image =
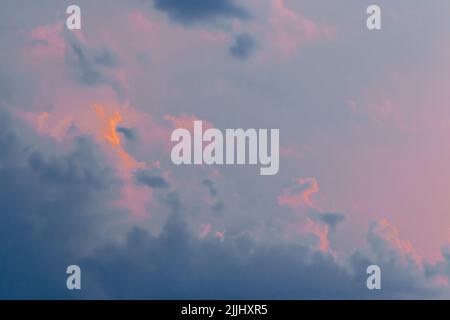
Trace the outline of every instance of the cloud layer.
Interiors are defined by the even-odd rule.
[[[445,298],[449,297],[450,256],[448,246],[448,161],[450,157],[444,137],[450,134],[448,123],[449,52],[448,39],[450,3],[438,0],[432,7],[420,1],[381,1],[384,30],[373,33],[364,28],[368,1],[350,1],[346,7],[326,1],[249,1],[244,4],[229,0],[163,1],[81,1],[83,28],[77,32],[64,29],[65,7],[57,0],[42,0],[38,6],[6,1],[0,14],[0,219],[0,298],[107,298],[182,298],[310,299]],[[196,119],[213,128],[279,128],[281,133],[281,161],[278,175],[262,178],[252,166],[174,166],[170,160],[170,133],[177,127],[191,130]],[[77,263],[82,269],[82,291],[66,290],[66,266]],[[382,291],[366,289],[366,268],[373,263],[382,269]]]

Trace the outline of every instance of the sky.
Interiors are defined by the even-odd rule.
[[[50,0],[29,1],[4,0],[0,5],[0,299],[444,299],[450,298],[450,152],[446,137],[450,135],[450,1],[441,0],[430,2],[416,0],[376,1],[381,8],[382,30],[367,30],[365,9],[375,1],[272,0],[176,0],[76,1],[81,10],[82,30],[66,29],[66,8],[74,2]],[[257,165],[174,165],[171,160],[171,132],[179,127],[192,130],[195,119],[212,128],[276,128],[280,130],[280,166],[277,175],[261,176]],[[66,267],[77,264],[82,269],[82,290],[66,289]],[[366,267],[374,264],[381,267],[382,290],[368,290]]]

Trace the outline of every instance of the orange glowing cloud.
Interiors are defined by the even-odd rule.
[[[285,238],[290,239],[299,235],[303,237],[310,237],[312,236],[317,239],[316,249],[320,251],[329,253],[334,255],[334,253],[331,249],[329,240],[328,238],[330,230],[329,226],[321,221],[317,221],[309,216],[309,209],[320,210],[313,202],[312,196],[319,191],[319,186],[317,180],[311,177],[305,178],[298,178],[289,186],[283,189],[282,194],[277,198],[279,206],[284,206],[288,207],[294,211],[296,221],[287,223],[285,226]]]
[[[328,238],[329,229],[327,225],[323,225],[316,222],[309,218],[308,218],[306,222],[307,223],[302,226],[302,231],[307,234],[312,234],[318,238],[318,242],[317,249],[323,252],[329,252],[330,250],[330,246]]]
[[[312,195],[319,191],[318,181],[314,178],[309,177],[307,178],[300,178],[296,180],[294,185],[286,188],[283,190],[283,194],[277,197],[279,206],[286,206],[290,207],[294,209],[305,205],[309,207],[314,207],[311,199]]]
[[[328,225],[323,224],[308,217],[306,217],[300,221],[286,224],[284,228],[284,236],[286,240],[293,240],[298,239],[298,235],[303,239],[311,239],[312,236],[314,240],[312,247],[319,251],[329,253],[334,255],[335,253],[332,251],[329,240],[329,229]]]
[[[99,104],[95,104],[91,106],[95,112],[98,122],[98,129],[97,136],[106,143],[112,153],[112,157],[116,159],[116,168],[118,173],[124,182],[124,186],[122,190],[121,198],[117,200],[116,205],[127,207],[133,214],[137,218],[142,219],[148,217],[147,209],[152,199],[152,190],[145,186],[137,185],[134,180],[134,173],[136,169],[148,167],[145,163],[137,161],[132,155],[127,152],[122,144],[122,141],[117,131],[117,126],[124,121],[124,117],[119,111],[112,108],[108,108]]]
[[[122,117],[119,112],[115,112],[110,116],[106,119],[105,111],[102,105],[95,104],[91,107],[93,107],[99,119],[102,121],[106,120],[106,127],[103,133],[104,139],[113,145],[120,145],[121,141],[119,136],[116,130],[117,124],[122,121]]]
[[[149,167],[145,162],[136,160],[131,154],[127,152],[123,144],[121,137],[117,131],[117,127],[121,124],[132,125],[136,119],[142,118],[133,109],[123,106],[100,104],[92,104],[90,108],[80,109],[72,113],[70,109],[65,109],[57,110],[53,113],[47,112],[35,113],[16,110],[16,115],[31,125],[35,129],[37,133],[51,137],[60,142],[66,141],[69,137],[67,133],[71,125],[74,126],[78,131],[91,136],[96,140],[97,144],[101,149],[107,160],[114,168],[117,175],[123,182],[123,186],[121,194],[114,204],[129,209],[133,216],[140,219],[148,217],[147,208],[151,205],[152,195],[152,190],[146,186],[138,185],[135,183],[134,174],[135,170]]]
[[[139,168],[143,168],[146,164],[139,162],[125,150],[122,144],[121,139],[117,131],[117,125],[123,121],[123,117],[118,111],[108,110],[102,105],[98,104],[94,104],[92,107],[96,113],[99,125],[99,131],[97,135],[111,146],[115,150],[118,157],[121,161],[124,166],[125,171]]]

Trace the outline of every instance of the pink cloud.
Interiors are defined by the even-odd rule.
[[[216,231],[215,236],[222,241],[226,240],[225,239],[225,231]]]
[[[141,134],[145,139],[149,134],[145,147],[153,148],[165,141],[161,136],[168,137],[168,135],[145,114],[130,106],[119,105],[93,104],[74,110],[68,105],[64,108],[60,108],[51,113],[47,112],[36,113],[32,112],[25,112],[18,109],[15,113],[33,127],[37,133],[51,137],[61,143],[70,143],[71,139],[68,130],[71,126],[82,133],[93,137],[110,163],[115,169],[116,173],[123,181],[122,193],[115,203],[119,206],[128,208],[134,217],[140,219],[149,217],[148,209],[152,202],[152,190],[147,186],[137,185],[134,178],[134,172],[138,169],[161,167],[160,162],[147,163],[146,161],[138,160],[125,149],[124,140],[117,130],[118,125],[134,128],[142,128]]]
[[[449,287],[449,278],[446,276],[441,275],[434,277],[432,280],[432,285],[436,287]]]
[[[284,225],[284,231],[283,235],[285,240],[292,241],[301,241],[304,243],[310,243],[311,248],[322,252],[326,252],[334,255],[336,253],[332,251],[330,244],[329,238],[329,227],[326,225],[312,219],[308,217],[304,217],[295,222],[291,222]],[[311,244],[311,239],[313,241]]]
[[[328,238],[329,229],[327,225],[324,225],[312,220],[312,219],[308,218],[306,222],[307,223],[302,226],[302,231],[306,234],[312,234],[317,237],[318,241],[317,245],[317,249],[324,252],[331,252],[330,249],[330,244]]]
[[[271,48],[275,48],[278,49],[283,57],[287,58],[296,53],[299,48],[322,39],[329,39],[334,37],[335,31],[331,26],[322,26],[312,20],[293,10],[287,7],[283,0],[272,0],[270,8],[269,23],[271,27],[267,40]]]
[[[317,221],[309,216],[309,209],[319,210],[314,204],[312,200],[312,196],[319,191],[319,186],[317,180],[311,177],[305,178],[298,178],[289,186],[283,189],[282,194],[277,198],[279,206],[286,206],[293,210],[295,214],[294,218],[295,222],[289,221],[285,226],[285,232],[284,236],[288,239],[292,239],[299,235],[307,239],[312,236],[315,240],[314,246],[317,250],[334,254],[330,247],[330,243],[328,238],[329,234],[329,226],[321,221]]]
[[[212,225],[209,223],[205,224],[202,224],[200,227],[199,238],[202,239],[204,238],[211,233],[212,229]]]
[[[422,267],[423,260],[421,256],[417,253],[410,241],[404,240],[399,237],[399,233],[397,227],[393,225],[386,219],[381,219],[376,223],[371,225],[371,233],[377,236],[386,241],[390,245],[392,249],[399,253],[402,258],[406,261],[411,259],[417,266]]]
[[[31,53],[37,57],[42,56],[62,56],[65,52],[67,45],[62,37],[63,25],[59,23],[54,25],[39,26],[31,30],[30,35],[30,39],[32,40]]]

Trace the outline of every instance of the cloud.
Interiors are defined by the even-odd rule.
[[[364,268],[372,264],[380,266],[382,273],[382,290],[375,297],[391,298],[392,299],[417,299],[445,297],[448,293],[448,288],[443,288],[435,284],[434,280],[426,271],[422,261],[412,246],[410,242],[404,240],[399,237],[397,228],[385,219],[371,222],[366,237],[366,246],[358,248],[354,254],[349,258],[349,262],[355,270]]]
[[[140,183],[148,186],[152,188],[160,189],[164,189],[169,188],[169,184],[163,177],[159,176],[153,175],[149,172],[144,170],[138,170],[135,175],[136,180]]]
[[[372,247],[373,251],[378,258],[386,259],[386,258],[392,262],[396,259],[388,257],[391,255],[397,257],[399,263],[410,265],[418,268],[422,268],[422,259],[410,242],[405,240],[400,239],[398,229],[386,219],[382,219],[376,222],[372,222],[369,226],[369,231],[367,237],[368,242]]]
[[[75,43],[71,43],[71,53],[69,57],[71,65],[73,65],[75,70],[78,74],[78,79],[83,83],[87,85],[93,85],[101,83],[102,78],[100,70],[96,68],[94,63],[87,57],[83,49],[80,45]]]
[[[45,159],[41,151],[34,151],[29,155],[28,164],[33,172],[49,183],[65,184],[66,183],[73,186],[80,185],[91,188],[100,189],[105,188],[109,182],[105,179],[110,173],[111,168],[102,167],[95,158],[95,148],[88,138],[78,138],[75,143],[75,149],[67,155],[59,156],[49,160]]]
[[[102,48],[100,52],[96,53],[94,57],[93,58],[93,62],[98,65],[103,67],[112,68],[118,66],[119,62],[117,57],[113,54],[114,53],[106,48]]]
[[[256,44],[255,40],[251,35],[247,34],[241,34],[237,36],[236,36],[234,44],[230,47],[230,54],[235,57],[239,59],[244,60],[248,58],[252,54],[255,49]]]
[[[291,7],[292,3],[287,5],[284,0],[274,0],[270,2],[270,7],[268,15],[268,20],[264,26],[264,33],[260,35],[269,51],[269,56],[277,61],[282,61],[287,58],[291,58],[297,54],[299,50],[323,40],[333,39],[336,32],[333,27],[320,23],[306,16],[301,12]]]
[[[43,149],[49,142],[44,138],[36,137],[24,127],[22,123],[12,119],[9,114],[0,109],[0,148],[7,153],[0,154],[0,234],[0,268],[2,275],[0,282],[0,297],[8,299],[17,298],[56,298],[65,296],[63,281],[65,268],[87,254],[95,247],[103,245],[119,234],[108,234],[107,229],[116,221],[120,221],[123,213],[110,204],[119,192],[120,182],[90,138],[79,136],[70,143],[66,141],[65,151]]]
[[[289,185],[283,189],[283,193],[278,197],[278,204],[281,206],[287,206],[293,208],[297,208],[301,206],[305,205],[309,207],[313,207],[311,196],[320,190],[316,179],[311,177],[306,178],[299,178],[294,181]]]
[[[374,222],[369,228],[366,245],[347,257],[337,258],[328,252],[317,251],[314,247],[302,242],[294,243],[274,242],[269,244],[260,242],[244,234],[227,233],[227,237],[198,237],[188,229],[187,205],[177,191],[163,189],[158,201],[169,210],[169,217],[160,233],[156,236],[143,226],[127,223],[121,229],[126,239],[119,238],[116,225],[113,234],[108,232],[114,217],[122,213],[110,205],[119,194],[120,184],[89,137],[78,137],[66,152],[43,153],[38,144],[31,148],[25,141],[32,138],[20,124],[12,123],[7,114],[0,116],[0,147],[7,152],[0,155],[0,266],[3,275],[0,284],[0,298],[72,298],[76,297],[117,299],[122,298],[160,298],[257,299],[284,298],[289,299],[320,298],[359,299],[403,297],[433,297],[440,293],[430,282],[428,276],[409,243],[400,239],[397,230],[386,221]],[[71,293],[64,288],[65,268],[70,264],[80,264],[83,274],[83,291]],[[383,291],[370,292],[365,286],[365,268],[370,264],[380,264],[383,274]],[[152,187],[166,185],[148,172],[141,171],[137,176]],[[333,223],[341,219],[336,215],[322,215],[323,220]],[[443,275],[437,268],[435,273]]]
[[[82,263],[86,274],[99,275],[89,281],[84,288],[88,293],[91,287],[101,288],[105,296],[112,298],[187,299],[204,298],[212,299],[229,298],[267,298],[275,296],[279,298],[300,298],[307,295],[311,297],[322,297],[333,296],[327,291],[319,284],[330,282],[331,286],[340,292],[338,283],[343,283],[348,277],[343,270],[335,267],[329,257],[321,255],[316,256],[313,264],[306,263],[309,251],[303,247],[292,248],[297,253],[293,255],[291,249],[286,247],[262,248],[255,248],[254,244],[245,239],[221,241],[215,238],[200,240],[189,235],[180,216],[172,215],[164,232],[158,239],[139,227],[131,230],[125,244],[106,247]],[[215,287],[214,292],[210,290],[211,286]]]
[[[214,181],[210,179],[203,179],[202,183],[208,190],[209,195],[206,200],[208,204],[213,212],[220,213],[224,211],[225,205],[223,201],[219,198],[219,192]]]
[[[119,97],[122,98],[124,94],[124,88],[113,72],[119,65],[118,59],[114,53],[106,47],[100,48],[90,48],[82,38],[73,35],[65,31],[64,33],[64,40],[66,43],[65,58],[67,65],[71,68],[72,74],[80,83],[86,86],[94,86],[105,85],[110,86]]]
[[[345,215],[338,213],[325,213],[317,212],[313,211],[311,215],[318,220],[326,224],[333,231],[335,230],[338,225],[344,221],[345,221]]]
[[[331,255],[325,252],[319,252],[300,244],[292,245],[279,244],[271,246],[261,245],[244,236],[236,238],[229,237],[222,241],[216,238],[194,237],[187,229],[182,217],[179,199],[175,196],[171,201],[172,213],[163,232],[160,237],[154,237],[142,228],[137,227],[130,230],[125,243],[104,247],[82,262],[85,272],[90,278],[83,290],[89,294],[91,288],[98,288],[105,297],[117,299],[135,298],[140,299],[230,299],[267,299],[275,297],[279,299],[362,299],[407,297],[414,298],[435,296],[440,292],[427,283],[427,279],[423,272],[414,265],[402,263],[404,256],[390,246],[390,241],[383,237],[378,237],[372,227],[368,234],[367,252],[357,251],[343,263],[338,261]],[[371,264],[380,264],[383,274],[383,291],[371,291],[366,288],[366,267]],[[214,286],[214,292],[209,289]]]
[[[203,180],[202,184],[207,187],[209,192],[211,196],[215,196],[214,197],[218,195],[218,190],[215,188],[214,183],[213,181],[209,179],[204,179],[206,180]]]
[[[227,18],[248,19],[250,14],[245,9],[238,5],[232,0],[216,0],[212,1],[206,0],[195,0],[191,1],[177,0],[154,0],[154,5],[156,9],[167,13],[170,18],[175,21],[188,25],[201,22],[208,22],[218,18]]]
[[[27,11],[20,2],[11,2],[0,12],[1,36],[0,105],[7,105],[14,114],[27,114],[34,120],[25,124],[0,113],[0,297],[53,298],[89,297],[94,298],[178,297],[223,298],[411,298],[448,297],[449,250],[444,248],[442,261],[427,263],[412,245],[427,253],[444,238],[446,219],[446,155],[439,164],[428,155],[439,154],[447,126],[445,81],[447,49],[441,47],[447,37],[449,4],[423,5],[416,1],[426,19],[418,20],[412,33],[409,23],[416,14],[386,0],[388,23],[398,31],[378,38],[369,37],[345,14],[336,14],[341,6],[326,3],[332,9],[324,11],[321,1],[298,2],[277,0],[245,2],[245,9],[235,1],[154,1],[156,12],[141,13],[127,0],[107,7],[86,1],[88,11],[97,18],[89,21],[87,32],[64,32],[63,15],[55,14],[57,0],[47,0]],[[194,117],[182,113],[186,112],[210,119],[218,127],[281,127],[289,150],[283,150],[291,159],[277,177],[265,182],[244,167],[222,167],[204,184],[209,167],[173,167],[170,161],[170,131],[175,127],[192,128]],[[390,129],[381,135],[360,122],[362,114],[343,107],[350,97],[359,108],[391,124],[420,123],[417,132],[399,136]],[[65,287],[65,266],[80,263],[83,273],[83,292],[68,292]],[[376,263],[382,267],[382,291],[368,291],[365,286],[367,265]],[[314,178],[297,179],[279,193],[281,184],[295,175],[319,175],[324,193],[318,197],[318,185]],[[382,212],[390,212],[400,229],[385,220],[372,222],[367,231],[359,229]],[[251,64],[230,64],[230,42],[240,58],[251,57]],[[356,18],[362,7],[355,2],[344,9]],[[319,203],[336,206],[346,215],[318,208]],[[238,37],[247,34],[254,38],[253,48]],[[288,239],[284,227],[289,224],[297,235]],[[414,188],[416,180],[428,182],[427,188]],[[400,230],[407,232],[412,242],[400,238]],[[246,17],[229,10],[230,6],[246,12]],[[342,222],[355,216],[361,214],[342,229]],[[417,158],[418,146],[429,150]],[[225,208],[227,214],[212,214]],[[417,44],[417,33],[425,40]],[[28,133],[29,124],[37,130]],[[348,87],[355,89],[348,98]],[[211,287],[218,287],[211,297]]]
[[[197,118],[196,116],[192,115],[188,115],[184,113],[183,113],[179,116],[175,116],[168,114],[164,115],[163,119],[171,123],[171,125],[175,128],[183,128],[189,130],[193,130],[194,124],[195,121],[199,121],[200,120],[204,123],[202,123],[204,129],[211,128],[215,127],[214,126],[211,122],[201,119]]]
[[[134,130],[129,128],[118,126],[116,129],[116,131],[122,134],[129,140],[134,140],[136,138],[136,134]]]

